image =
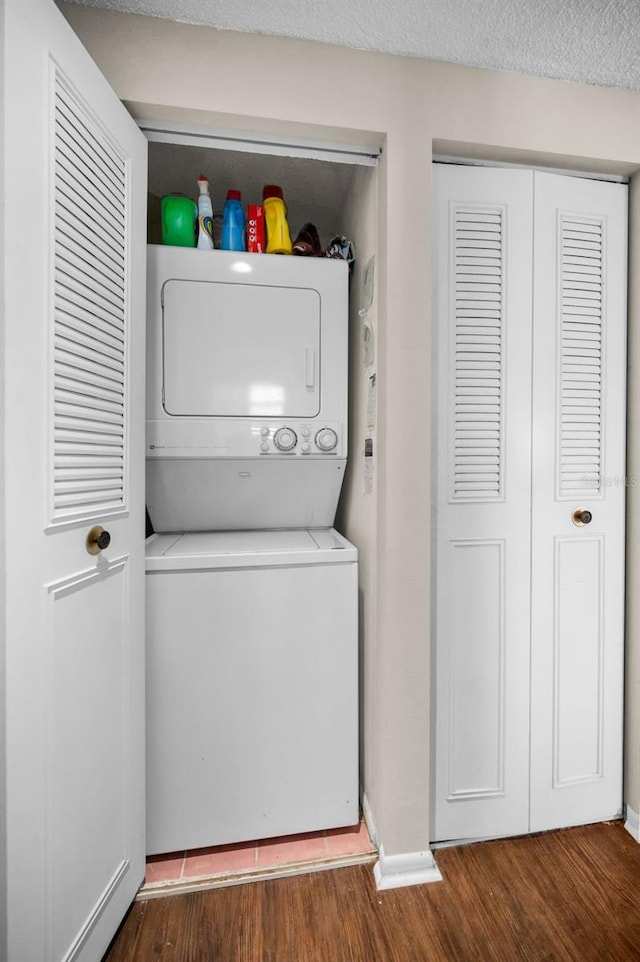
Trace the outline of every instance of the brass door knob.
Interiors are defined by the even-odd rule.
[[[583,526],[589,524],[592,520],[592,513],[588,509],[578,508],[573,511],[572,520],[576,526]]]
[[[86,541],[86,549],[91,555],[96,555],[108,547],[111,541],[111,534],[100,526],[94,526],[88,533]]]

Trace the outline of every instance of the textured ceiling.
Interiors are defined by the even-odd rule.
[[[602,85],[640,89],[640,0],[71,0],[81,3],[193,23],[205,23],[219,28],[300,38],[364,49],[498,69]]]

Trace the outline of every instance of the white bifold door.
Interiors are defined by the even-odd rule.
[[[622,798],[623,620],[625,506],[625,396],[627,191],[624,185],[527,170],[434,165],[435,492],[435,685],[433,841],[517,834],[601,820],[620,814]]]

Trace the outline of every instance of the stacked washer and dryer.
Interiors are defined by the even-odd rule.
[[[147,505],[155,533],[147,540],[147,853],[155,854],[354,825],[358,819],[358,713],[357,550],[332,527],[346,465],[347,425],[348,268],[344,261],[150,246],[148,250]]]

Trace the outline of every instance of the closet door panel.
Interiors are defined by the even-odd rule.
[[[627,191],[625,186],[548,174],[535,173],[535,198],[532,529],[531,776],[531,831],[607,819],[620,813],[622,776],[623,627],[625,467],[626,225]],[[574,521],[574,512],[588,512]]]
[[[434,435],[436,439],[435,660],[434,841],[526,832],[528,827],[529,668],[530,376],[531,342],[532,172],[438,165],[434,166],[434,325],[436,332],[436,385]]]
[[[478,539],[450,541],[447,569],[451,572],[450,602],[449,671],[449,690],[452,700],[449,706],[449,773],[447,797],[451,801],[483,797],[500,797],[504,794],[505,696],[504,684],[505,652],[504,622],[505,544],[502,540]]]

